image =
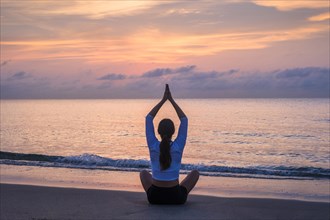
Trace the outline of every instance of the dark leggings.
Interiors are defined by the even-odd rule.
[[[177,185],[173,187],[160,187],[153,185],[148,189],[147,194],[148,200],[150,204],[183,204],[185,203],[187,199],[188,193],[187,189],[183,186]]]

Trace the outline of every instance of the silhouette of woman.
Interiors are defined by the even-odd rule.
[[[199,172],[196,170],[191,171],[179,185],[179,173],[183,151],[186,143],[188,124],[188,119],[182,110],[173,99],[168,85],[166,83],[166,88],[162,99],[149,113],[146,117],[146,137],[150,155],[152,175],[147,170],[140,171],[140,179],[144,189],[146,192],[149,203],[154,204],[184,204],[190,191],[194,188],[199,178]],[[158,132],[161,138],[161,142],[156,138],[154,130],[153,120],[159,110],[168,99],[171,103],[180,119],[180,125],[177,137],[173,142],[172,137],[175,131],[174,123],[169,119],[165,119],[161,120],[158,126]]]

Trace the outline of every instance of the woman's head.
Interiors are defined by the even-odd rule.
[[[170,167],[172,158],[170,153],[171,141],[172,135],[174,134],[175,130],[174,124],[172,120],[168,119],[165,119],[161,120],[158,126],[158,132],[160,135],[162,139],[161,143],[160,144],[160,152],[159,159],[161,170],[165,170]]]
[[[166,118],[161,120],[158,126],[158,132],[160,135],[163,140],[163,138],[164,136],[171,139],[171,138],[175,131],[175,129],[173,121],[170,119],[169,119]]]

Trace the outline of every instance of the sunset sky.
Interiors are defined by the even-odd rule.
[[[151,1],[119,1],[23,0],[1,0],[1,98],[156,98],[162,95],[165,83],[169,83],[175,97],[181,98],[270,97],[329,97],[329,0],[316,1],[235,0],[181,1],[172,0]]]

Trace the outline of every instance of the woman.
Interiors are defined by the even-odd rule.
[[[167,84],[166,83],[166,88],[162,99],[149,113],[146,117],[146,136],[151,160],[152,176],[148,171],[144,170],[140,173],[140,179],[145,191],[146,191],[149,203],[154,204],[182,204],[186,202],[189,192],[193,189],[199,178],[199,173],[196,169],[189,173],[185,179],[179,184],[179,172],[181,164],[182,155],[186,141],[187,136],[188,120],[184,113],[174,100]],[[158,132],[161,138],[161,142],[159,142],[155,135],[153,121],[154,118],[162,106],[168,99],[173,106],[180,120],[180,125],[177,137],[174,141],[171,140],[175,130],[174,123],[169,119],[164,119],[159,123]]]

